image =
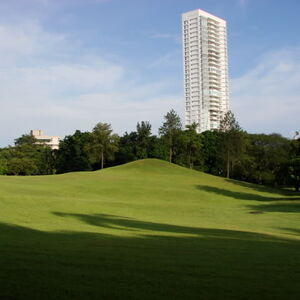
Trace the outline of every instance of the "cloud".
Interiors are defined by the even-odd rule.
[[[148,65],[148,68],[152,68],[164,66],[171,67],[175,67],[182,66],[182,55],[181,50],[176,49],[175,51],[172,51],[161,56]]]
[[[182,99],[180,95],[169,91],[172,83],[158,80],[147,84],[140,84],[137,72],[132,78],[132,70],[119,63],[115,63],[105,57],[83,48],[68,36],[50,33],[45,30],[37,23],[24,23],[26,24],[15,26],[0,23],[0,52],[1,56],[0,67],[0,117],[2,124],[0,128],[0,146],[5,146],[9,143],[12,144],[13,139],[27,132],[31,129],[43,129],[46,134],[63,136],[67,134],[72,134],[76,129],[89,130],[98,122],[110,122],[117,133],[134,130],[137,121],[147,120],[153,123],[154,133],[162,121],[163,116],[171,107],[180,112]]]
[[[243,128],[251,132],[278,132],[286,136],[291,132],[299,129],[299,123],[300,103],[299,99],[300,91],[300,48],[289,48],[275,51],[264,56],[255,67],[242,76],[231,80],[231,103],[232,109],[236,114]]]
[[[0,54],[2,59],[0,61],[0,67],[24,64],[36,57],[37,58],[43,55],[47,55],[47,60],[51,57],[59,56],[59,54],[56,50],[67,45],[65,36],[61,34],[52,34],[42,30],[38,24],[34,22],[25,22],[20,25],[6,25],[0,24]]]

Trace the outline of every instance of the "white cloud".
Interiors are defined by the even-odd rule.
[[[118,133],[133,130],[137,121],[146,120],[151,121],[155,130],[160,124],[163,116],[171,107],[180,110],[182,101],[180,95],[169,93],[170,83],[160,81],[142,85],[137,82],[137,78],[131,78],[127,69],[100,56],[92,55],[78,47],[74,53],[72,45],[75,43],[66,36],[50,34],[34,23],[29,23],[22,26],[16,26],[0,25],[0,52],[1,56],[0,69],[0,118],[2,125],[0,129],[0,145],[5,146],[12,143],[13,139],[32,129],[43,129],[46,134],[58,135],[62,136],[73,133],[76,129],[89,130],[98,122],[109,122]]]
[[[177,67],[182,65],[182,57],[181,50],[180,52],[177,48],[175,51],[172,51],[161,56],[148,65],[148,68],[161,67],[163,64],[163,66],[174,67],[174,66]]]
[[[231,99],[232,109],[236,114],[243,128],[251,132],[278,132],[286,136],[291,132],[299,129],[300,125],[299,121],[300,107],[300,48],[292,48],[277,51],[270,53],[262,58],[257,66],[242,76],[231,80]]]
[[[0,52],[1,58],[0,63],[0,67],[6,66],[10,67],[16,65],[24,64],[35,56],[42,55],[52,56],[52,57],[58,54],[55,50],[59,49],[62,46],[66,46],[65,36],[61,34],[51,34],[42,30],[38,24],[34,22],[26,22],[19,25],[11,26],[0,24]]]

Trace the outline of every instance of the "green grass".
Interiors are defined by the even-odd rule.
[[[142,160],[121,166],[94,172],[81,172],[50,176],[22,177],[0,177],[0,299],[198,299],[296,299],[300,297],[300,197],[295,194],[217,177],[183,168],[157,160]]]

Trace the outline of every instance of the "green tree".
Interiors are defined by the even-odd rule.
[[[220,151],[222,151],[220,145],[220,139],[221,134],[220,132],[215,130],[216,131],[206,131],[201,133],[202,143],[202,149],[203,171],[206,171],[205,172],[216,175],[220,175],[222,171],[223,164],[221,154],[220,156]]]
[[[234,164],[240,159],[245,147],[245,137],[234,115],[231,111],[228,111],[223,118],[220,123],[220,131],[221,135],[220,146],[221,155],[226,164],[226,177],[230,179],[230,174],[232,169],[234,168]]]
[[[176,143],[175,144],[176,137],[180,134],[182,126],[180,118],[178,114],[172,109],[164,116],[164,121],[163,125],[159,128],[159,133],[162,137],[168,149],[169,155],[169,161],[171,164],[173,158],[174,150]]]
[[[91,133],[87,132],[82,132],[78,130],[72,135],[66,136],[61,142],[60,140],[59,150],[55,151],[56,161],[56,168],[58,173],[72,172],[77,171],[85,171],[92,170],[91,161],[88,150],[88,144],[92,140]]]
[[[92,151],[94,159],[100,163],[100,168],[103,169],[105,162],[113,159],[115,153],[118,149],[118,142],[119,138],[118,135],[114,134],[110,124],[104,123],[99,123],[93,128],[92,137],[92,143],[90,149]]]
[[[15,146],[7,148],[1,151],[0,156],[1,173],[9,175],[28,175],[49,174],[53,174],[55,169],[54,166],[54,159],[53,154],[51,148],[45,145],[36,144],[36,139],[30,135],[25,134],[15,140]]]
[[[136,157],[139,159],[148,158],[149,156],[150,145],[151,137],[151,124],[148,122],[142,121],[140,124],[138,121],[137,125],[136,148]]]
[[[8,170],[8,168],[7,164],[8,160],[10,157],[10,151],[6,148],[2,149],[0,149],[0,175],[6,175]]]
[[[28,145],[34,145],[37,141],[37,139],[33,136],[29,134],[24,134],[20,137],[15,139],[15,146]]]
[[[136,152],[137,138],[137,134],[135,131],[130,133],[125,132],[123,136],[119,138],[118,149],[118,150],[115,154],[115,164],[122,164],[133,161],[137,159]]]
[[[35,175],[39,174],[39,171],[35,161],[32,159],[24,157],[22,158],[17,157],[13,157],[7,161],[7,173],[10,175]]]
[[[289,174],[292,181],[292,183],[296,191],[299,192],[300,186],[300,138],[291,141],[289,160],[288,167],[289,165]]]
[[[186,147],[187,161],[189,168],[193,168],[194,164],[196,160],[200,155],[200,153],[202,145],[201,139],[201,135],[198,134],[196,130],[198,125],[197,123],[192,123],[191,125],[187,125],[186,128],[187,128],[184,132],[184,134],[186,138]]]
[[[248,142],[246,149],[246,156],[249,162],[246,167],[248,174],[246,180],[260,184],[266,184],[279,185],[282,172],[282,167],[288,163],[289,151],[289,141],[285,138],[278,134],[273,133],[268,135],[266,134],[248,134],[247,137]]]

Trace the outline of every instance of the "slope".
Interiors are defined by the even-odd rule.
[[[300,243],[300,199],[292,193],[284,194],[279,191],[240,182],[232,181],[179,167],[159,160],[142,160],[125,165],[94,172],[82,172],[51,176],[21,177],[0,177],[0,244],[0,284],[0,298],[28,298],[63,299],[67,298],[162,299],[168,297],[176,299],[203,298],[208,299],[241,298],[284,299],[287,294],[295,296],[299,293],[300,265],[299,251]]]

